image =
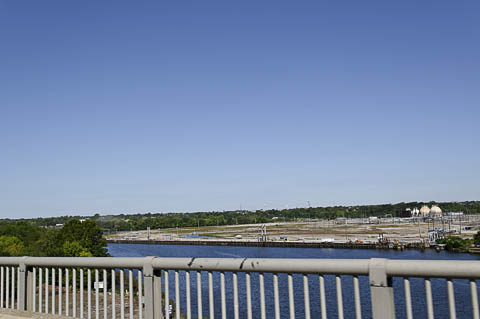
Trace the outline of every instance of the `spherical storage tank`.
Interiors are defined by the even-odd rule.
[[[430,208],[428,206],[424,205],[425,206],[421,207],[420,212],[420,216],[428,216],[430,212]]]
[[[431,209],[430,210],[430,216],[435,217],[443,216],[442,215],[442,211],[439,206],[433,205]]]

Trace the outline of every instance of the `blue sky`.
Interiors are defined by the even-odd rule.
[[[0,217],[13,218],[75,214],[147,212],[277,208],[311,206],[423,201],[480,200],[479,140],[480,98],[480,1],[198,1],[0,1]]]

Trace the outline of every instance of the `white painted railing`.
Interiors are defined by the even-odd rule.
[[[273,259],[231,258],[162,258],[156,257],[134,258],[74,258],[0,257],[0,307],[83,318],[164,318],[172,316],[176,318],[259,318],[332,317],[332,313],[339,318],[349,317],[362,318],[367,313],[376,319],[395,318],[395,298],[401,295],[406,318],[413,318],[410,278],[423,278],[424,288],[425,312],[428,318],[434,318],[434,307],[431,278],[445,278],[449,318],[456,318],[457,313],[454,292],[454,279],[469,279],[471,313],[473,318],[479,319],[479,311],[476,279],[480,279],[480,261],[455,261],[367,259]],[[403,291],[394,291],[391,280],[398,277],[403,281]],[[368,279],[369,290],[362,290],[359,278]],[[326,277],[334,277],[331,286],[326,284]],[[353,305],[346,314],[345,301]],[[326,302],[334,294],[335,301]],[[368,303],[361,302],[367,297]]]

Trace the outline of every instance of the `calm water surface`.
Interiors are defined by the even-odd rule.
[[[444,260],[480,260],[480,255],[460,254],[443,251],[438,253],[432,250],[419,251],[415,250],[398,251],[390,250],[374,250],[298,248],[207,246],[109,244],[108,248],[111,255],[117,257],[139,257],[148,256],[171,257],[258,258],[331,258],[361,259],[368,258],[413,259]],[[469,284],[468,280],[454,280],[457,318],[468,318],[472,317]],[[435,318],[448,318],[448,305],[445,279],[432,279],[432,288],[434,300]],[[425,294],[423,279],[413,278],[411,282],[413,310],[415,318],[425,318]],[[354,318],[353,284],[351,276],[342,276],[342,287],[345,318]],[[327,313],[329,318],[337,318],[335,276],[325,276],[327,300]],[[320,310],[318,276],[309,275],[310,297],[310,306],[313,319],[320,316]],[[303,290],[302,275],[294,275],[295,310],[299,318],[304,317]],[[397,318],[405,318],[403,286],[403,279],[394,277],[394,286]],[[360,277],[360,283],[362,307],[362,314],[364,318],[371,318],[371,312],[369,300],[369,286],[367,277]],[[280,301],[283,319],[288,317],[288,288],[286,275],[279,275]],[[265,275],[267,317],[273,317],[274,310],[273,297],[273,280],[271,275]],[[254,318],[260,318],[259,290],[258,285],[258,274],[252,274],[252,302]],[[227,318],[233,317],[233,292],[231,273],[226,273]],[[240,318],[246,318],[246,299],[244,274],[239,274],[239,290]],[[203,316],[208,315],[208,281],[206,273],[202,273]],[[219,273],[214,273],[214,280],[216,317],[220,317],[220,286]],[[192,317],[197,318],[196,290],[196,282],[193,271],[191,275],[192,303]],[[182,312],[186,312],[185,297],[185,272],[180,272],[181,284],[181,306]],[[174,299],[174,273],[170,271],[170,298]]]

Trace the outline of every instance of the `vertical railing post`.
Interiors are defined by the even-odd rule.
[[[369,265],[369,277],[371,294],[372,314],[374,319],[394,319],[395,317],[394,300],[392,282],[391,277],[388,277],[386,271],[386,265],[387,259],[379,258],[371,258]]]
[[[25,309],[30,312],[34,312],[34,303],[35,293],[34,280],[33,267],[27,267],[26,270],[27,270],[27,274],[26,278],[27,282],[26,287],[27,291],[26,292],[26,307]]]
[[[33,280],[33,271],[27,280],[27,267],[25,263],[27,257],[23,257],[23,261],[19,264],[18,279],[18,295],[19,297],[17,306],[19,310],[27,310],[27,306],[29,303],[31,307],[32,302],[28,303],[27,301],[28,297],[27,295],[31,295],[32,286],[32,282],[28,283]]]
[[[162,300],[161,279],[161,270],[154,270],[153,275],[153,285],[154,307],[154,319],[162,319],[164,318],[162,310],[163,309],[162,304]]]
[[[143,266],[144,286],[144,293],[145,315],[145,319],[153,319],[154,317],[153,313],[154,309],[153,285],[153,268],[151,262],[153,258],[147,256]]]
[[[160,307],[161,307],[161,291],[158,290],[158,282],[159,272],[153,270],[152,262],[155,257],[145,257],[145,260],[143,268],[144,282],[144,295],[145,315],[145,319],[159,319],[163,318]]]

